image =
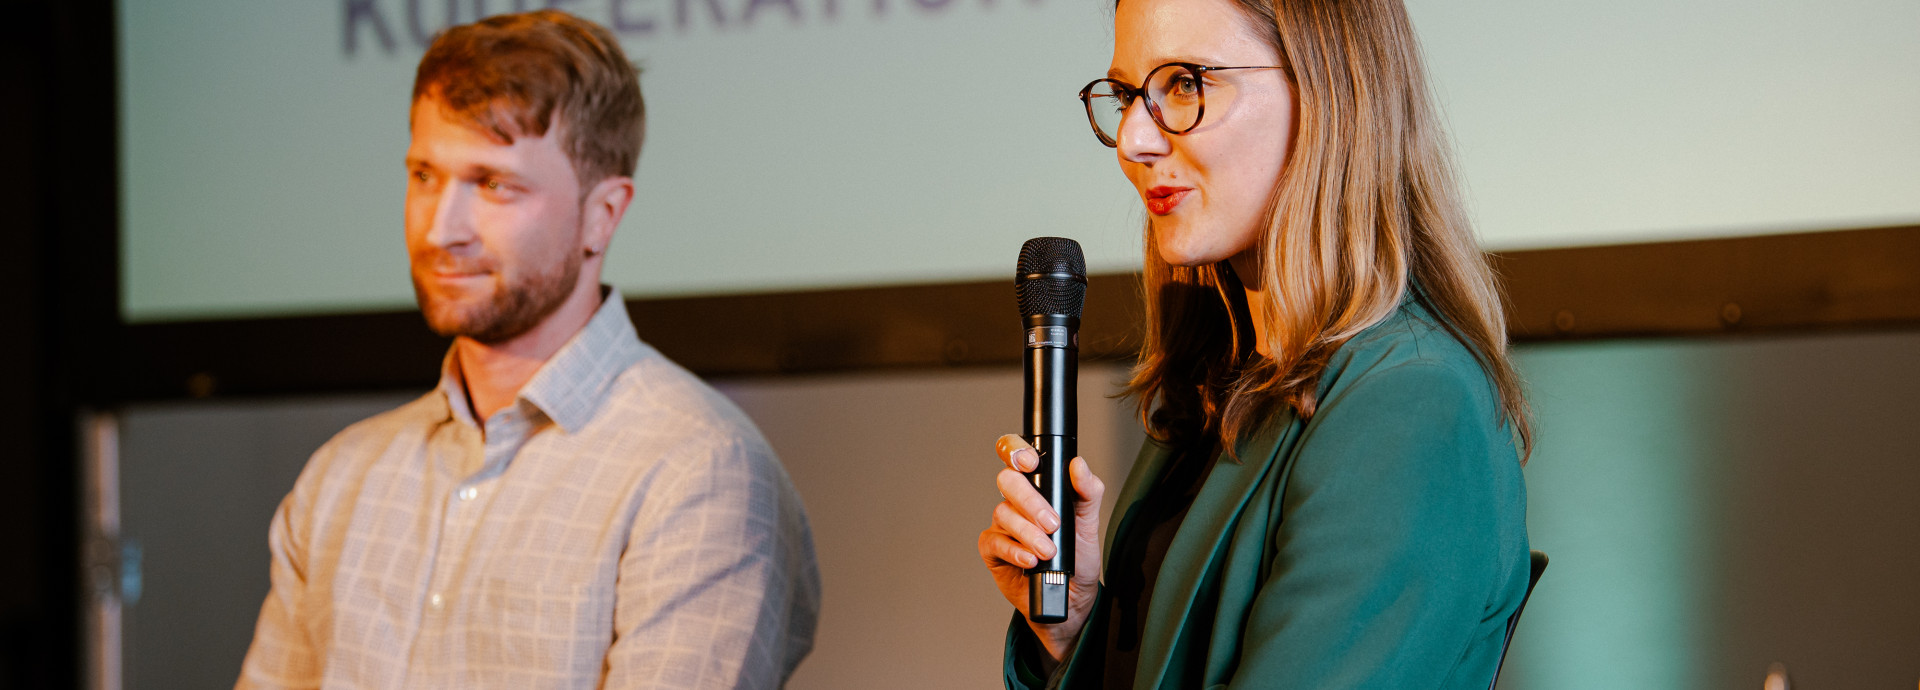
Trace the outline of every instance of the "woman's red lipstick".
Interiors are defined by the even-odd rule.
[[[1188,187],[1157,186],[1147,190],[1145,203],[1149,211],[1156,215],[1166,215],[1172,212],[1193,189]]]

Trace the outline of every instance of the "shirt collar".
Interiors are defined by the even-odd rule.
[[[440,393],[440,400],[445,405],[447,416],[456,421],[472,426],[478,426],[473,417],[462,378],[457,366],[456,350],[451,347],[443,357],[440,380],[435,390]]]
[[[604,288],[603,302],[587,324],[542,365],[516,395],[517,399],[536,408],[568,433],[575,433],[593,417],[606,393],[618,376],[642,357],[642,349],[620,293],[612,288]],[[474,424],[470,409],[465,403],[467,394],[456,365],[454,352],[450,349],[443,361],[439,389],[453,419]]]

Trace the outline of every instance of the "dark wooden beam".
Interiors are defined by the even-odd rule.
[[[1660,243],[1507,252],[1493,255],[1511,298],[1510,331],[1517,340],[1685,336],[1855,328],[1920,327],[1920,226]],[[734,295],[630,300],[627,304],[642,338],[698,374],[723,377],[1018,363],[1021,351],[1018,319],[1010,280]],[[138,324],[126,328],[122,399],[143,400],[216,395],[261,395],[430,387],[448,343],[428,332],[416,312],[395,311],[361,314]],[[1136,348],[1142,318],[1139,285],[1133,273],[1092,276],[1082,334],[1083,357],[1095,360],[1126,360]]]
[[[1011,276],[1008,280],[732,296],[630,301],[628,307],[643,338],[693,371],[711,375],[765,374],[1014,363],[1022,359],[1022,332]],[[1130,358],[1138,344],[1133,331],[1142,318],[1137,278],[1129,274],[1091,276],[1081,337],[1083,359],[1108,360]]]
[[[642,338],[680,364],[705,376],[761,375],[994,364],[1019,361],[1021,332],[1011,278],[1005,281],[952,283],[775,293],[629,300],[626,305]],[[417,311],[135,324],[129,327],[123,365],[126,400],[147,400],[190,397],[362,391],[430,387],[449,342],[429,332]],[[1082,335],[1083,356],[1092,359],[1125,359],[1134,351],[1133,326],[1141,321],[1137,282],[1131,274],[1092,276]]]
[[[1654,337],[1920,326],[1920,226],[1895,227],[1686,241],[1509,252],[1493,255],[1495,266],[1503,274],[1511,306],[1509,332],[1520,341],[1571,338]]]

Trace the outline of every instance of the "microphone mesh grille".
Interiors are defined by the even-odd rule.
[[[1044,314],[1061,314],[1077,318],[1083,313],[1085,292],[1085,263],[1081,247],[1073,239],[1054,237],[1039,237],[1028,240],[1021,249],[1016,274],[1017,299],[1023,317]],[[1035,274],[1049,277],[1030,279],[1026,277]],[[1072,278],[1051,277],[1051,274],[1064,274]]]

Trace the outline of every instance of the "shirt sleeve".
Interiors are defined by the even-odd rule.
[[[1502,624],[1525,590],[1524,569],[1516,582],[1509,556],[1525,553],[1524,535],[1522,503],[1518,509],[1497,483],[1517,479],[1517,459],[1489,401],[1484,379],[1438,365],[1411,363],[1370,375],[1336,399],[1327,400],[1307,430],[1286,490],[1268,578],[1251,605],[1232,687],[1373,688],[1385,689],[1463,687],[1483,669],[1462,667],[1467,649]],[[1476,686],[1484,687],[1494,669],[1486,667]]]
[[[321,664],[303,619],[307,582],[307,553],[301,529],[305,524],[310,505],[304,490],[309,479],[303,474],[302,479],[281,503],[270,524],[268,536],[271,586],[257,621],[255,633],[244,661],[236,688],[318,688],[321,683]]]
[[[619,565],[614,640],[606,660],[605,688],[779,688],[811,647],[819,603],[819,580],[808,529],[798,496],[769,450],[751,444],[727,443],[695,456],[666,462],[659,483],[643,498]]]

